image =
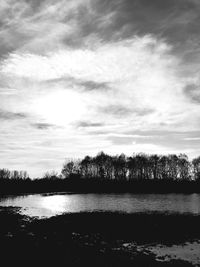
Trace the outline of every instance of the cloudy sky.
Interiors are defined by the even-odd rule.
[[[140,152],[165,154],[172,153],[187,153],[191,159],[200,154],[200,14],[200,0],[38,0],[0,0],[0,148],[0,168],[27,170],[32,177],[41,175],[48,170],[60,170],[65,158],[80,158],[87,154],[93,155],[102,150],[112,154]]]

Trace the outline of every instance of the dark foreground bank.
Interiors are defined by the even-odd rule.
[[[66,192],[89,193],[157,193],[161,194],[172,193],[200,193],[200,180],[148,180],[142,179],[125,181],[127,180],[110,180],[90,178],[91,179],[78,179],[75,177],[70,178],[62,179],[37,179],[33,180],[29,179],[16,179],[12,180],[8,179],[4,179],[0,180],[0,195],[7,195],[11,194],[13,195],[33,193]]]
[[[4,266],[27,266],[31,264],[39,266],[49,266],[47,265],[60,266],[119,266],[194,266],[191,262],[179,259],[171,259],[168,261],[157,259],[154,253],[147,249],[149,245],[154,245],[158,244],[168,246],[175,244],[180,244],[200,239],[200,216],[185,215],[145,214],[130,214],[108,213],[99,212],[93,213],[83,213],[67,214],[40,220],[27,217],[19,214],[19,209],[15,208],[0,208],[0,223],[1,261],[5,262]]]

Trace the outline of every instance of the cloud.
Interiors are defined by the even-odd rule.
[[[195,103],[199,104],[200,102],[200,89],[199,85],[193,84],[189,84],[185,86],[184,91],[184,92],[186,96],[187,97],[192,101]]]
[[[63,18],[70,16],[74,13],[76,8],[82,1],[77,0],[76,2],[72,1],[53,1],[49,0],[41,1],[30,1],[22,0],[17,2],[13,0],[1,0],[0,15],[1,19],[0,30],[1,43],[0,46],[0,55],[4,58],[8,56],[8,54],[17,50],[33,52],[34,53],[45,53],[49,51],[57,49],[62,46],[62,40],[66,34],[70,34],[76,27],[73,22],[69,23],[62,22]]]
[[[95,50],[86,49],[84,50],[61,50],[51,53],[47,56],[43,56],[26,53],[12,53],[8,59],[3,61],[1,68],[2,73],[16,76],[29,77],[33,79],[42,80],[57,79],[66,77],[71,77],[78,80],[79,78],[82,82],[109,83],[117,81],[128,80],[130,77],[137,78],[137,73],[144,73],[148,67],[152,66],[152,72],[155,68],[158,70],[163,67],[165,68],[170,67],[171,62],[168,54],[170,47],[165,43],[154,38],[153,36],[148,35],[140,38],[136,37],[128,41],[121,41],[116,43],[108,44],[100,43]],[[151,44],[156,47],[152,53],[151,49]],[[171,60],[175,61],[175,58],[171,57]]]
[[[27,114],[18,112],[13,112],[0,109],[0,120],[18,120],[27,118]]]
[[[159,116],[163,123],[163,117],[170,115],[171,111],[182,113],[182,103],[183,101],[181,93],[182,81],[180,81],[176,75],[178,65],[176,57],[170,55],[170,48],[167,43],[148,35],[140,38],[136,36],[130,40],[106,44],[102,44],[94,49],[61,50],[57,52],[53,52],[47,56],[42,56],[24,53],[12,54],[8,59],[3,61],[1,67],[1,71],[4,76],[19,78],[26,80],[31,79],[36,83],[40,84],[48,90],[52,88],[56,90],[75,90],[81,94],[84,92],[84,100],[89,110],[93,109],[93,113],[98,112],[95,106],[109,114],[129,113],[135,116],[153,115],[153,110],[157,111],[152,118],[158,120]],[[165,99],[164,103],[161,99]],[[152,45],[154,46],[153,52]],[[180,103],[178,106],[177,101]]]
[[[77,84],[82,86],[84,87],[86,91],[99,90],[109,90],[110,88],[108,83],[104,82],[100,83],[102,82],[86,81],[81,81],[83,82],[78,82]]]
[[[180,152],[184,153],[189,154],[190,158],[195,153],[196,149],[200,144],[199,131],[188,132],[158,131],[137,131],[133,132],[129,132],[126,134],[105,134],[106,138],[110,141],[113,146],[118,147],[124,147],[127,151],[128,146],[132,148],[132,152],[141,152],[152,153],[153,149],[157,153],[165,154],[174,153],[179,154]]]
[[[91,80],[86,80],[76,79],[72,77],[68,76],[64,76],[66,77],[51,79],[49,79],[45,81],[44,80],[44,84],[51,85],[59,85],[65,87],[66,89],[71,87],[76,88],[81,91],[93,91],[97,90],[102,91],[111,90],[110,84],[105,82],[95,82]]]
[[[118,117],[126,117],[131,115],[135,116],[135,115],[140,117],[141,116],[149,115],[150,114],[154,112],[154,110],[149,108],[138,108],[138,109],[130,107],[131,106],[127,107],[125,106],[118,104],[120,105],[115,104],[117,105],[112,105],[100,107],[97,109],[101,112],[105,114],[109,114]]]
[[[199,16],[200,5],[198,1],[186,0],[170,0],[163,2],[156,0],[151,0],[151,3],[147,0],[134,0],[116,1],[97,1],[96,9],[97,13],[103,14],[108,12],[113,14],[111,22],[106,29],[99,30],[101,38],[108,40],[115,40],[131,38],[134,35],[142,36],[147,34],[151,34],[165,39],[165,40],[173,45],[176,52],[183,53],[192,45],[195,47],[194,39],[199,37],[199,28],[200,14]],[[95,31],[99,32],[96,28]]]
[[[104,126],[104,123],[98,122],[83,121],[79,121],[81,122],[76,123],[76,127],[85,128],[96,127],[100,127]]]
[[[130,108],[120,105],[110,105],[108,106],[99,107],[98,110],[98,111],[102,112],[104,114],[108,114],[118,117],[128,116],[132,114],[133,112]]]
[[[47,123],[33,123],[30,125],[37,129],[42,130],[51,129],[49,128],[54,128],[55,126],[55,125]]]
[[[171,44],[175,52],[194,60],[194,51],[198,52],[199,28],[200,14],[199,16],[200,5],[198,1],[188,0],[169,0],[161,3],[157,0],[152,0],[149,2],[146,0],[115,0],[105,1],[99,0],[91,1],[87,0],[67,1],[60,0],[53,1],[49,0],[43,1],[10,1],[6,0],[1,2],[1,32],[0,30],[1,42],[0,53],[4,56],[9,53],[18,50],[39,54],[46,54],[51,51],[67,47],[71,49],[94,47],[97,45],[96,38],[104,42],[102,43],[115,42],[121,40],[131,39],[136,35],[140,37],[150,34],[166,41]]]

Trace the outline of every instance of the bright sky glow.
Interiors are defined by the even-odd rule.
[[[75,92],[71,91],[67,90],[69,91],[61,91],[53,92],[44,96],[41,96],[33,102],[33,112],[35,111],[38,115],[40,117],[44,119],[46,123],[52,124],[56,124],[64,127],[76,120],[81,120],[82,117],[86,111],[86,109],[84,106],[84,102],[81,98],[80,95]]]

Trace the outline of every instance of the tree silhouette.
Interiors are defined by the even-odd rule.
[[[80,161],[72,160],[66,161],[61,172],[64,178],[70,177],[73,174],[79,175],[82,178],[88,179],[113,180],[123,181],[142,180],[183,180],[200,179],[200,157],[196,158],[191,163],[188,159],[187,155],[183,154],[177,155],[173,154],[165,155],[159,155],[155,154],[151,155],[145,154],[144,153],[134,154],[130,157],[128,157],[124,154],[112,156],[108,155],[103,152],[100,152],[94,157],[87,156]]]
[[[192,165],[193,169],[194,177],[196,180],[200,180],[200,156],[192,160]]]

